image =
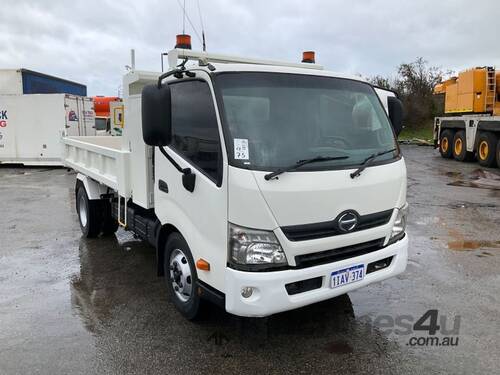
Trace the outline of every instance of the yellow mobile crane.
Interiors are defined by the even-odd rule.
[[[434,89],[434,95],[444,95],[444,116],[436,117],[434,121],[434,138],[435,144],[444,158],[454,158],[459,161],[470,160],[476,157],[481,165],[487,167],[500,166],[500,71],[495,71],[494,67],[477,67],[459,73],[458,77],[453,77],[436,85]]]

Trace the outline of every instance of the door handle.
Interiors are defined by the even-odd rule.
[[[167,193],[169,192],[167,183],[164,181],[160,179],[158,182],[158,186],[159,190],[164,192]]]

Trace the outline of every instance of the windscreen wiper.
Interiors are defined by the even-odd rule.
[[[269,173],[264,176],[265,180],[270,180],[285,172],[295,170],[300,167],[306,164],[318,162],[347,159],[350,156],[340,156],[332,157],[318,156],[316,157],[297,161],[296,163],[290,166],[283,168],[281,168],[273,172]]]
[[[372,164],[375,159],[380,156],[396,151],[396,148],[392,148],[394,149],[387,150],[372,154],[363,161],[358,169],[350,174],[350,177],[353,179],[361,174],[362,171]]]

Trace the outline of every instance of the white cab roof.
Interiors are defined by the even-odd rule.
[[[211,64],[216,68],[215,73],[222,72],[269,72],[282,73],[295,74],[319,76],[342,78],[351,79],[359,81],[366,82],[362,77],[346,74],[325,70],[321,70],[302,68],[268,65],[238,64],[220,63]],[[193,70],[199,69],[208,70],[206,67],[200,67],[196,65],[189,65],[189,68]]]
[[[182,60],[187,59],[186,67],[193,70],[202,70],[210,72],[206,65],[208,62],[216,68],[215,72],[269,72],[310,75],[343,78],[356,80],[366,82],[362,77],[324,70],[322,66],[317,64],[303,63],[299,62],[295,63],[272,60],[259,59],[208,53],[182,49],[173,49],[167,53],[170,70],[177,66]]]

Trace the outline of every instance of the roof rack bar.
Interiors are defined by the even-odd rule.
[[[213,63],[231,63],[248,64],[265,65],[278,66],[302,68],[322,70],[323,66],[317,64],[307,63],[291,63],[280,61],[239,57],[219,54],[215,54],[204,52],[200,52],[184,49],[173,49],[167,53],[168,57],[169,68],[172,69],[176,67],[179,59],[185,59],[197,61],[204,63],[212,62]]]

